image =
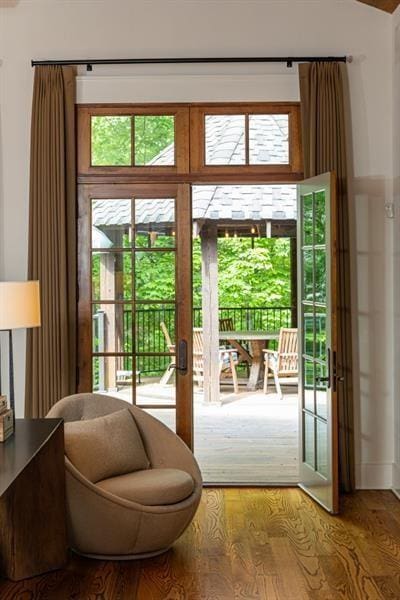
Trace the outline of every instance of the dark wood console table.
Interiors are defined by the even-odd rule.
[[[67,550],[65,511],[64,427],[62,419],[15,419],[15,434],[0,444],[0,574],[15,581],[44,573],[65,566]]]

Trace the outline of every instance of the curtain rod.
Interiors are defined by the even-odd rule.
[[[352,58],[345,56],[327,56],[323,57],[319,56],[311,57],[208,57],[198,58],[194,57],[186,58],[146,58],[124,59],[88,59],[54,60],[31,60],[32,67],[43,65],[74,66],[85,65],[88,71],[92,70],[93,65],[117,65],[132,64],[136,65],[151,64],[189,64],[212,63],[286,63],[288,68],[292,67],[293,63],[308,62],[351,62]]]

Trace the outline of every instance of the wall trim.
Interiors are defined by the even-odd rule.
[[[396,496],[400,498],[400,463],[393,463],[392,474],[392,489]]]
[[[206,102],[263,101],[267,102],[280,101],[299,101],[298,72],[280,73],[246,74],[235,75],[229,74],[207,74],[191,75],[187,74],[127,75],[82,75],[77,77],[77,104],[108,103],[195,102]]]

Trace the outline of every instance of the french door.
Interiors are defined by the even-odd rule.
[[[79,186],[78,259],[79,311],[79,392],[94,391],[116,395],[146,410],[163,410],[173,412],[174,427],[178,435],[192,448],[192,356],[191,213],[190,185],[182,184],[84,184]],[[151,380],[152,373],[159,373],[160,369],[165,370],[167,380],[173,383],[160,392],[148,392],[144,396],[140,384],[143,377]],[[168,368],[175,371],[174,379],[169,377]]]
[[[305,181],[298,186],[298,244],[299,344],[299,383],[300,441],[300,486],[311,496],[330,512],[337,513],[339,509],[338,460],[338,425],[336,351],[337,341],[337,270],[336,183],[334,174],[328,173]]]

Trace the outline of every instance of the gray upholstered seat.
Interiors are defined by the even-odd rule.
[[[74,453],[73,436],[69,438],[68,454],[78,463],[82,465],[85,475],[65,456],[66,471],[67,521],[71,548],[79,553],[98,558],[110,558],[125,559],[156,555],[167,550],[189,525],[196,511],[201,497],[202,481],[200,471],[191,451],[170,429],[144,411],[122,400],[105,395],[88,393],[71,396],[59,401],[48,413],[47,417],[62,417],[66,423],[88,420],[118,412],[128,408],[135,421],[147,459],[140,458],[138,470],[126,473],[129,464],[133,464],[128,456],[119,462],[120,474],[112,475],[111,461],[99,461],[91,466],[90,461],[79,462],[83,452]],[[118,451],[124,452],[124,445],[118,437],[108,436],[110,445],[115,438]],[[133,445],[130,440],[125,446],[138,453],[138,440]],[[76,436],[81,425],[73,423],[73,432]],[[107,454],[107,446],[101,443],[103,456]],[[89,435],[81,444],[89,443],[91,439]],[[104,468],[106,475],[99,479],[99,475]],[[104,426],[104,420],[99,419],[100,426]],[[124,421],[124,426],[132,426]]]

